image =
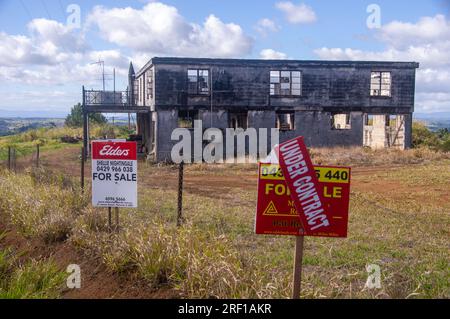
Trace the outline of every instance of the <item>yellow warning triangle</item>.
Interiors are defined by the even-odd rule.
[[[274,201],[270,201],[270,202],[267,207],[263,213],[263,215],[274,215],[278,214],[278,212],[273,202]]]

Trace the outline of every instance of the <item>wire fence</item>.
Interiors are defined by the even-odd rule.
[[[3,168],[16,172],[25,170],[27,168],[33,166],[40,166],[40,146],[36,145],[35,147],[18,147],[12,146],[4,148],[0,148],[0,161],[2,164]]]

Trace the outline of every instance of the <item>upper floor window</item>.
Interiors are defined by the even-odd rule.
[[[195,69],[188,69],[188,93],[191,94],[209,94],[209,70]]]
[[[139,97],[139,80],[134,80],[133,83],[133,90],[134,102],[136,103],[138,101]]]
[[[371,72],[370,94],[372,96],[385,96],[390,97],[391,95],[391,73],[389,72],[382,72],[376,71],[378,72]]]
[[[143,84],[142,77],[139,77],[138,80],[139,85],[138,89],[138,93],[137,100],[139,103],[144,99],[142,99],[143,93],[142,95],[143,88]]]
[[[301,96],[301,71],[270,71],[270,95],[274,95]]]
[[[146,72],[146,77],[147,81],[146,86],[147,99],[149,99],[153,98],[153,69],[151,69]]]

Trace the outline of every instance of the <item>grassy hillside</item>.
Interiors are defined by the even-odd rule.
[[[204,298],[286,298],[290,296],[294,243],[293,237],[260,236],[253,233],[254,214],[256,198],[256,172],[254,166],[194,165],[186,166],[184,208],[185,223],[181,228],[176,228],[176,167],[140,164],[139,209],[123,210],[120,219],[120,233],[108,233],[106,210],[90,207],[88,195],[80,194],[78,183],[61,171],[52,172],[44,168],[17,175],[2,171],[0,178],[0,210],[4,218],[17,227],[24,236],[41,240],[50,245],[55,242],[68,241],[91,256],[97,256],[110,271],[131,280],[143,281],[149,290],[170,289],[172,296]],[[450,219],[448,188],[450,159],[448,155],[421,153],[422,164],[397,164],[401,155],[379,152],[372,156],[381,158],[385,163],[374,171],[363,166],[353,169],[349,237],[345,239],[307,238],[305,242],[303,297],[318,298],[449,298],[449,259],[447,247]],[[380,265],[382,273],[382,289],[369,290],[363,288],[367,278],[366,265],[372,263]],[[60,157],[55,161],[72,164]],[[43,163],[54,168],[53,162]],[[65,152],[64,156],[71,157],[70,152]],[[69,172],[69,166],[60,169]],[[343,159],[342,164],[351,164]]]
[[[0,160],[5,160],[7,157],[8,147],[12,147],[16,149],[17,157],[23,157],[32,154],[36,149],[36,145],[40,144],[40,150],[45,151],[74,146],[78,145],[78,148],[81,144],[82,134],[82,128],[58,127],[54,128],[44,128],[32,129],[22,133],[8,136],[0,137]],[[106,136],[110,137],[128,137],[129,132],[127,128],[114,126],[107,124],[103,125],[94,125],[90,127],[90,131],[91,139],[102,138]],[[67,137],[78,139],[79,143],[71,144],[65,143],[62,139]]]
[[[41,168],[29,168],[17,174],[0,169],[0,220],[13,227],[28,241],[42,243],[50,251],[61,243],[69,243],[84,255],[93,256],[96,268],[99,261],[107,271],[118,276],[131,285],[142,284],[144,289],[152,292],[165,291],[167,297],[222,298],[289,298],[291,289],[294,237],[255,235],[253,229],[256,200],[257,165],[187,165],[185,171],[183,227],[176,227],[177,196],[177,167],[139,162],[139,209],[121,209],[119,232],[109,232],[106,210],[90,206],[90,192],[81,193],[79,183],[79,149],[60,143],[61,136],[78,134],[80,130],[38,130],[11,137],[0,139],[0,145],[12,145],[31,148],[38,141],[44,141]],[[349,235],[346,239],[306,238],[302,297],[317,298],[450,298],[450,261],[448,250],[450,215],[449,180],[450,153],[423,146],[406,151],[351,148],[312,149],[315,164],[352,165],[352,176]],[[0,297],[18,296],[29,297],[64,297],[59,274],[66,268],[56,265],[45,257],[17,262],[15,256],[22,254],[19,248],[4,244],[0,237]],[[368,274],[365,267],[369,264],[378,264],[381,269],[381,289],[368,289],[364,287]],[[100,127],[90,131],[97,136],[125,133],[110,127]],[[91,172],[87,164],[86,177]]]

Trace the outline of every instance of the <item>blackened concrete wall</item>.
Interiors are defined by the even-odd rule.
[[[212,126],[223,129],[229,126],[228,112],[246,112],[248,116],[248,127],[272,129],[276,124],[276,111],[288,111],[295,112],[295,129],[291,131],[280,131],[280,141],[300,135],[304,136],[308,146],[344,146],[363,145],[364,114],[405,114],[405,147],[411,146],[411,137],[412,113],[414,109],[415,71],[419,64],[411,62],[379,62],[256,60],[170,58],[154,58],[136,74],[136,79],[145,76],[146,70],[152,68],[154,72],[154,93],[152,99],[146,101],[150,108],[157,113],[156,144],[157,159],[162,160],[168,157],[175,142],[170,141],[171,131],[177,127],[178,110],[199,110],[199,119],[203,119],[203,129],[210,127],[212,109]],[[302,72],[302,96],[270,96],[270,74],[271,70],[294,70]],[[211,94],[205,95],[196,95],[188,94],[187,69],[208,69],[212,84]],[[391,97],[370,97],[371,71],[391,71]],[[331,119],[333,113],[347,113],[351,115],[351,129],[332,129]]]

